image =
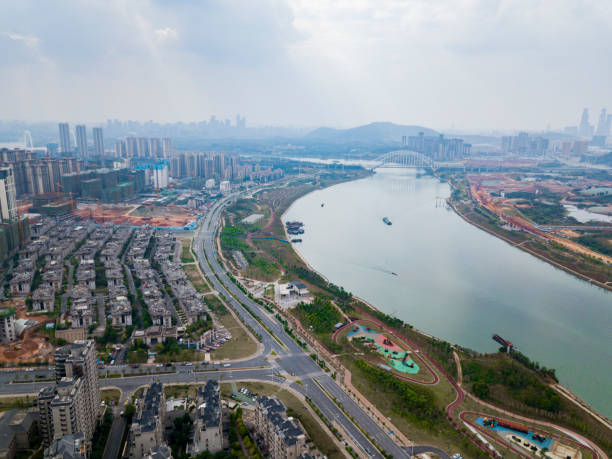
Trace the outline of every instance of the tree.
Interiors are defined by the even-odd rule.
[[[130,421],[136,412],[136,410],[135,406],[131,403],[127,404],[124,411],[124,417],[129,421]]]

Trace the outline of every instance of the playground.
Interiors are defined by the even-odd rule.
[[[384,359],[386,364],[395,370],[401,373],[413,374],[414,375],[420,371],[419,367],[411,358],[412,351],[403,349],[390,339],[384,334],[376,331],[364,325],[353,325],[347,335],[349,341],[358,342],[376,350]]]
[[[520,447],[530,453],[540,457],[547,457],[557,459],[577,459],[582,456],[577,448],[571,446],[561,441],[557,438],[553,438],[549,435],[536,432],[527,426],[516,422],[507,420],[480,416],[475,421],[478,425],[494,432],[508,442]]]

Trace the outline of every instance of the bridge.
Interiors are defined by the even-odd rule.
[[[420,153],[408,150],[398,150],[389,152],[378,158],[379,164],[372,169],[379,168],[429,168],[434,170],[437,169],[437,165],[431,158]]]

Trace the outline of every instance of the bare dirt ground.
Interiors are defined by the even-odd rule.
[[[79,208],[74,212],[83,218],[92,218],[98,223],[110,221],[116,224],[129,223],[135,225],[142,225],[149,224],[159,227],[165,227],[184,226],[197,219],[198,213],[189,209],[178,206],[130,205],[112,205],[106,204],[99,207],[95,204],[79,204]]]
[[[34,362],[38,359],[43,360],[48,359],[52,359],[55,348],[51,343],[47,341],[47,335],[36,331],[40,324],[49,323],[54,322],[54,318],[44,315],[33,315],[27,316],[25,302],[24,298],[13,298],[8,304],[16,308],[16,317],[38,322],[39,324],[25,330],[22,337],[13,343],[0,345],[0,363]]]

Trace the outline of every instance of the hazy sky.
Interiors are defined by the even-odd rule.
[[[8,0],[0,2],[0,119],[95,121],[111,118],[167,121],[208,119],[212,114],[233,120],[236,113],[246,114],[248,125],[348,126],[375,121],[425,125],[435,128],[545,128],[577,124],[582,107],[591,107],[591,118],[595,120],[602,106],[612,107],[612,1],[592,0],[460,0],[288,0],[280,1],[244,0],[113,0]]]

